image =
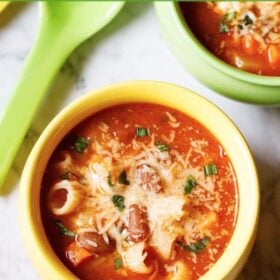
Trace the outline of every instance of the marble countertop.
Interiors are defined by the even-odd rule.
[[[0,279],[39,279],[38,275],[28,259],[20,235],[18,223],[18,186],[21,172],[28,154],[34,143],[48,122],[64,107],[72,101],[87,92],[103,86],[120,81],[141,79],[158,80],[174,83],[191,89],[210,99],[229,115],[240,129],[250,145],[257,164],[261,186],[261,208],[260,223],[256,242],[251,255],[238,280],[259,279],[266,280],[280,279],[280,147],[280,108],[265,108],[244,104],[230,100],[218,95],[201,84],[185,71],[170,52],[160,32],[154,9],[152,3],[131,3],[126,5],[117,18],[107,27],[95,36],[80,46],[67,61],[57,77],[27,135],[5,183],[6,195],[0,198]],[[39,16],[38,4],[14,3],[0,15],[0,115],[3,110],[34,40],[38,28]],[[38,75],[42,66],[38,67]]]

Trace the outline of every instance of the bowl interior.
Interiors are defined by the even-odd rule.
[[[222,256],[212,268],[204,275],[202,279],[222,279],[230,273],[235,274],[239,272],[251,248],[256,227],[259,203],[258,183],[254,163],[247,145],[239,131],[226,115],[214,105],[205,99],[190,91],[173,85],[159,82],[148,82],[143,81],[118,84],[97,91],[84,96],[62,111],[49,125],[43,133],[34,147],[25,166],[22,178],[20,192],[20,209],[21,227],[30,257],[43,277],[52,275],[52,279],[77,279],[74,275],[59,261],[49,244],[42,225],[40,213],[40,189],[43,172],[52,153],[57,145],[72,128],[87,117],[103,109],[120,104],[140,102],[159,104],[179,110],[193,117],[205,126],[220,142],[230,157],[236,176],[239,188],[239,209],[235,231],[229,244]]]

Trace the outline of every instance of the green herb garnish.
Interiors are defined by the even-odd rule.
[[[149,136],[150,134],[150,132],[148,128],[137,127],[136,130],[136,136],[139,137]]]
[[[221,33],[225,33],[229,32],[229,28],[228,24],[222,21],[221,21],[219,25],[219,32]]]
[[[113,195],[112,200],[113,203],[119,210],[120,211],[124,210],[125,207],[124,202],[124,197],[120,195]]]
[[[120,184],[129,185],[130,182],[128,181],[126,172],[125,170],[121,172],[119,176],[119,179],[118,180]]]
[[[222,33],[226,33],[230,31],[229,26],[230,22],[234,19],[236,18],[236,14],[238,13],[234,12],[228,12],[230,13],[226,13],[222,19],[219,25],[219,32]]]
[[[190,245],[185,245],[185,250],[188,250],[195,253],[199,253],[203,251],[209,243],[211,241],[210,237],[207,236],[198,241]]]
[[[191,193],[191,192],[193,189],[197,184],[197,180],[191,175],[189,175],[186,182],[184,186],[184,193],[186,194]]]
[[[89,143],[88,139],[84,137],[78,137],[75,142],[74,145],[74,149],[79,153],[83,153],[86,148],[88,147]]]
[[[217,174],[218,172],[217,168],[215,164],[208,164],[204,166],[204,172],[205,176],[209,176]]]
[[[53,221],[57,226],[59,229],[61,235],[69,237],[73,237],[73,239],[76,235],[77,234],[72,231],[68,229],[62,224],[60,220],[53,220]]]
[[[237,26],[239,30],[243,30],[244,26],[242,24],[238,24]]]
[[[169,146],[165,144],[158,142],[156,144],[157,149],[161,152],[163,152],[169,150]]]
[[[251,17],[247,14],[246,14],[243,19],[244,20],[242,20],[245,26],[253,24],[253,21]]]
[[[222,21],[225,22],[230,22],[234,19],[236,18],[237,12],[235,11],[233,12],[229,12],[225,14]]]
[[[211,241],[210,237],[206,236],[200,240],[190,245],[183,244],[182,242],[178,241],[177,244],[179,247],[186,251],[190,251],[194,253],[199,253],[203,251],[209,243]]]
[[[114,185],[112,182],[112,177],[111,172],[109,172],[107,180],[108,180],[108,185],[111,187],[115,186]]]
[[[117,269],[121,268],[122,264],[122,259],[120,258],[118,258],[114,260],[114,265],[116,269]]]

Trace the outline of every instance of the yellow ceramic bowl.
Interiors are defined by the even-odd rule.
[[[158,82],[145,81],[122,83],[104,88],[84,96],[66,108],[56,116],[44,131],[30,154],[23,172],[20,189],[20,210],[21,230],[30,257],[43,279],[77,279],[74,275],[67,269],[57,257],[49,244],[42,225],[40,213],[40,186],[44,170],[49,159],[56,146],[71,129],[87,117],[105,108],[120,104],[138,102],[146,102],[164,105],[186,113],[200,122],[212,132],[224,147],[231,159],[237,177],[239,189],[239,210],[236,227],[232,238],[224,253],[214,266],[201,278],[205,280],[222,279],[234,279],[242,268],[251,250],[256,232],[259,208],[259,191],[257,175],[252,157],[247,145],[239,131],[227,116],[214,105],[200,96],[186,89],[169,84]]]

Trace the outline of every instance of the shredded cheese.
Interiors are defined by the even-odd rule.
[[[206,235],[211,236],[209,228],[217,219],[216,212],[218,212],[221,204],[219,193],[214,190],[225,182],[232,180],[232,169],[227,171],[227,178],[217,182],[215,176],[205,176],[203,166],[193,166],[192,162],[197,158],[205,157],[207,153],[208,143],[205,139],[187,139],[190,147],[186,155],[173,148],[162,152],[156,147],[154,133],[149,136],[150,141],[141,141],[136,138],[132,140],[130,144],[126,145],[120,141],[117,137],[110,134],[109,125],[104,122],[100,122],[97,127],[101,132],[101,139],[95,139],[90,143],[94,154],[89,158],[87,166],[79,169],[79,173],[85,178],[85,185],[83,189],[83,200],[79,194],[79,206],[73,198],[73,185],[77,184],[66,180],[52,186],[54,191],[62,186],[69,192],[68,197],[72,198],[72,202],[67,202],[70,206],[71,217],[73,227],[77,232],[92,231],[102,235],[105,242],[109,245],[109,238],[116,241],[116,249],[124,261],[124,266],[135,272],[142,273],[151,273],[153,268],[146,266],[145,261],[147,254],[145,250],[146,245],[153,247],[163,259],[175,259],[174,243],[178,238],[183,239],[186,244],[191,244]],[[128,239],[128,220],[130,206],[137,204],[146,211],[150,234],[145,242],[136,243]],[[175,129],[181,125],[172,114],[166,112],[168,123],[172,128],[169,136],[163,135],[161,136],[165,143],[173,143],[176,137]],[[181,279],[190,273],[179,262],[167,268],[167,272],[173,276],[169,279]],[[184,186],[189,175],[196,179],[196,185],[188,197],[184,192]],[[63,161],[58,164],[56,168],[60,170],[64,168],[73,168],[71,156],[66,153]],[[112,201],[112,195],[122,195],[124,202],[124,209],[119,210]],[[120,174],[125,170],[129,186],[122,185],[118,179]],[[201,205],[210,211],[202,217],[194,208]],[[156,263],[150,279],[154,277],[158,268]],[[143,182],[143,173],[149,177],[147,181]],[[216,252],[213,248],[210,253],[214,256]],[[224,156],[222,147],[219,156]],[[148,183],[154,185],[154,188],[149,188]],[[114,119],[114,123],[118,123],[119,119]],[[190,209],[193,216],[189,215]],[[193,129],[188,127],[183,129]]]
[[[238,2],[240,1],[222,2],[218,1],[216,2],[208,2],[208,4],[214,8],[216,12],[224,16],[235,13],[234,15],[228,24],[233,27],[234,36],[237,37],[249,34],[251,35],[265,48],[267,44],[280,44],[280,1],[268,1],[262,2],[254,1],[250,1]]]

